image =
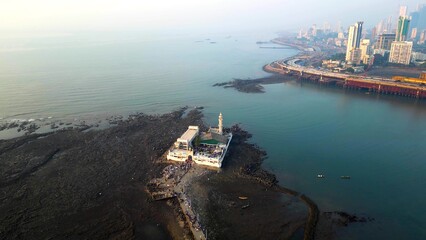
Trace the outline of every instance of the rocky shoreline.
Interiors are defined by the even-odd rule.
[[[297,77],[292,76],[288,75],[280,75],[272,72],[272,75],[265,77],[253,79],[235,79],[231,81],[213,84],[214,87],[233,88],[240,92],[249,93],[264,93],[264,88],[262,85],[274,84],[287,82],[293,80],[297,80]],[[268,73],[264,65],[263,70]]]
[[[172,213],[173,208],[165,203],[152,203],[144,190],[146,181],[159,172],[161,167],[153,163],[155,159],[162,155],[188,125],[202,123],[202,115],[198,110],[191,111],[183,117],[186,110],[182,109],[175,112],[158,116],[139,114],[117,121],[117,126],[95,131],[83,131],[79,129],[63,130],[42,134],[32,134],[9,140],[0,140],[0,224],[0,239],[60,239],[79,238],[96,239],[115,238],[126,239],[137,238],[180,239],[186,234]]]
[[[157,162],[179,135],[185,131],[188,125],[198,125],[205,129],[200,110],[183,108],[168,114],[152,116],[141,114],[132,115],[128,118],[118,117],[110,118],[117,125],[101,130],[91,130],[86,127],[59,130],[42,134],[35,133],[8,140],[0,140],[0,210],[0,239],[34,238],[39,239],[63,239],[76,238],[99,239],[111,238],[130,239],[136,238],[149,239],[193,239],[187,220],[178,200],[173,198],[163,201],[153,201],[145,190],[149,181],[161,175],[162,169],[171,163]],[[295,191],[279,186],[275,176],[261,168],[267,153],[247,140],[252,136],[237,125],[227,129],[235,134],[223,167],[220,171],[202,170],[203,174],[195,175],[185,188],[185,194],[190,198],[200,223],[205,229],[209,239],[258,239],[262,238],[281,239],[321,239],[316,236],[318,219],[321,214],[313,201]],[[341,222],[364,221],[347,214],[338,214],[340,220],[336,220],[336,214],[325,214],[324,236],[331,236],[335,228],[329,228]]]

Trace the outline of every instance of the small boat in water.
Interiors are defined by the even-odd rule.
[[[350,179],[352,177],[348,176],[342,176],[339,178],[344,179]]]
[[[325,178],[325,175],[321,174],[319,174],[318,173],[317,178]]]
[[[239,196],[238,198],[241,200],[247,200],[249,198],[245,196]]]

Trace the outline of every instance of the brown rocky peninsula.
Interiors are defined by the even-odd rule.
[[[282,83],[292,80],[297,80],[297,77],[292,76],[288,75],[282,75],[274,73],[273,73],[269,76],[260,78],[252,79],[235,79],[231,81],[219,83],[214,84],[213,86],[228,88],[233,88],[237,90],[238,91],[246,93],[263,93],[264,89],[262,85]],[[263,70],[266,71],[264,66]]]
[[[158,176],[166,164],[159,164],[157,160],[189,125],[203,125],[201,112],[197,110],[187,111],[183,109],[172,113],[156,116],[150,116],[142,114],[134,115],[125,120],[119,120],[117,125],[103,130],[82,131],[82,129],[63,130],[45,134],[33,134],[9,140],[0,140],[0,239],[192,239],[186,223],[181,222],[181,213],[176,199],[165,201],[152,201],[145,190],[146,183],[154,177]],[[253,145],[246,142],[250,135],[236,126],[232,128],[235,136],[224,169],[220,171],[209,171],[197,178],[190,184],[188,193],[207,233],[209,239],[285,239],[293,236],[302,240],[310,210],[298,197],[288,194],[277,188],[275,177],[260,168],[265,153]],[[241,200],[238,196],[247,196],[247,200]]]

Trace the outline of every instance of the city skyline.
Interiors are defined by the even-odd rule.
[[[249,30],[262,28],[275,31],[284,30],[295,30],[306,25],[329,23],[333,26],[340,22],[342,28],[362,19],[368,29],[374,26],[382,19],[392,15],[396,20],[399,13],[399,6],[404,5],[409,13],[415,10],[417,5],[426,3],[418,0],[394,1],[388,1],[382,0],[373,2],[365,0],[354,2],[343,3],[333,0],[318,2],[313,0],[287,1],[270,0],[262,1],[258,0],[249,2],[239,1],[211,0],[202,2],[193,0],[173,1],[165,0],[160,2],[128,1],[124,4],[120,2],[111,0],[107,1],[94,0],[90,1],[62,1],[42,0],[37,2],[23,0],[3,3],[0,12],[0,31],[26,32],[31,31],[48,31],[64,32],[73,31],[99,31],[132,30],[142,31],[157,30],[183,32],[199,31],[210,32]]]

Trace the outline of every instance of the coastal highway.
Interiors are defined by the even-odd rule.
[[[266,67],[268,70],[277,72],[281,73],[285,73],[289,71],[299,72],[301,75],[306,74],[330,78],[339,79],[346,82],[350,80],[360,82],[371,84],[377,84],[385,86],[389,86],[415,90],[426,90],[426,87],[411,83],[407,83],[397,82],[389,78],[368,77],[343,73],[339,73],[323,70],[316,69],[311,67],[304,67],[296,63],[302,60],[298,58],[288,58],[283,60],[273,62]]]

